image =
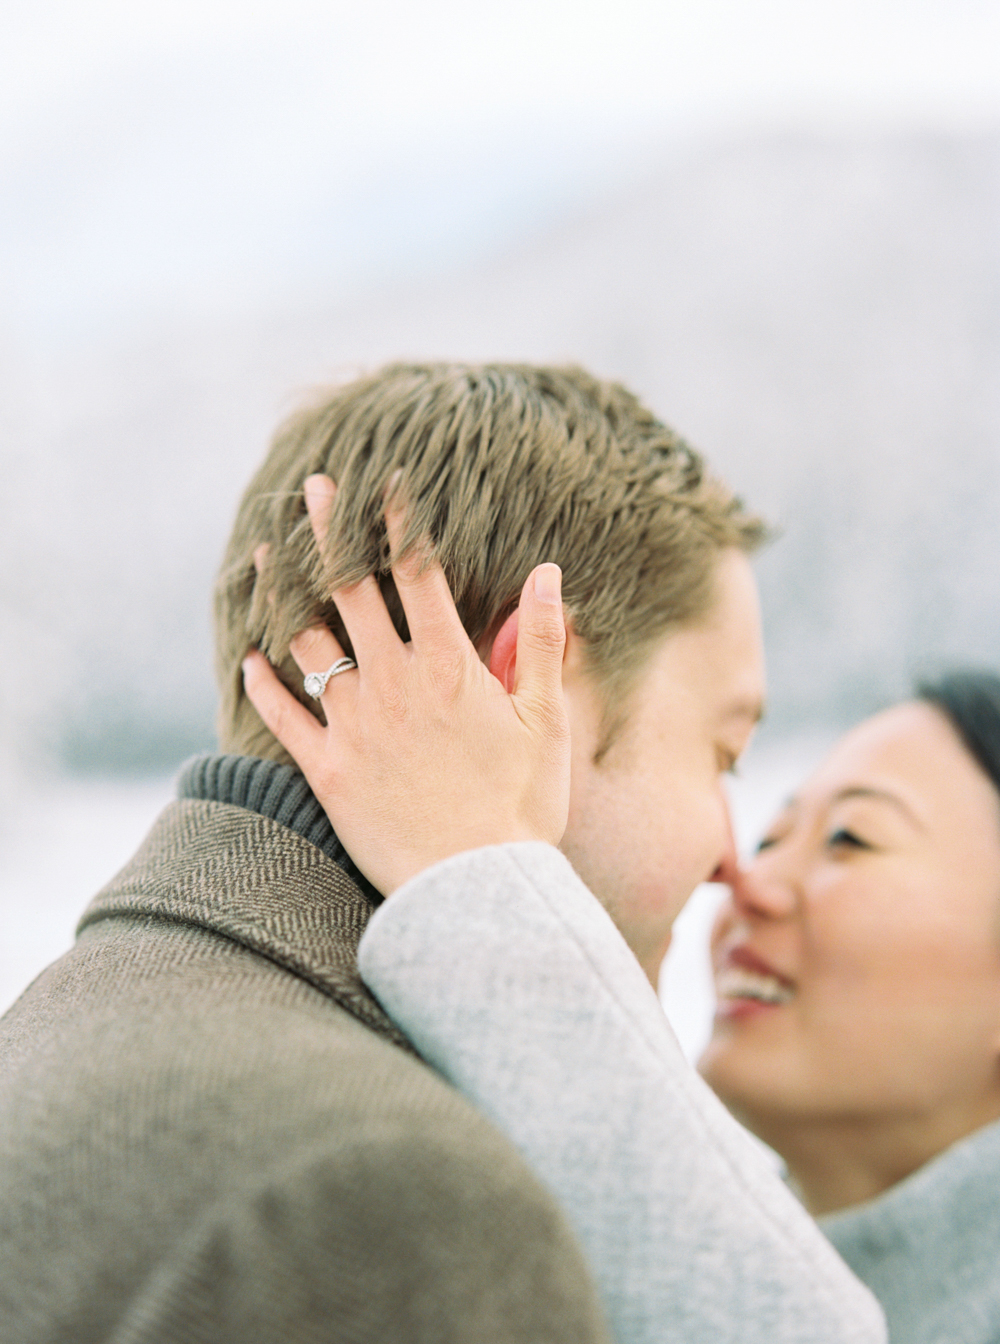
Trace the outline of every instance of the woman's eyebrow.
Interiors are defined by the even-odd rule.
[[[890,791],[868,786],[850,786],[839,791],[832,797],[831,802],[837,802],[856,798],[871,799],[890,803],[906,817],[909,822],[922,832],[926,829],[925,825],[913,810],[901,797]]]

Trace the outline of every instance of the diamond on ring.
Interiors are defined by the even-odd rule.
[[[322,673],[313,672],[305,675],[303,684],[305,692],[313,698],[319,699],[325,691],[327,683],[332,677],[357,667],[357,663],[352,659],[344,657],[334,662],[328,670]]]

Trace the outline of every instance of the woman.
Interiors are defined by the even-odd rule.
[[[986,1344],[1000,1340],[1000,1197],[1000,678],[966,671],[920,690],[918,698],[868,719],[844,738],[776,820],[747,869],[729,874],[734,888],[712,936],[719,1011],[700,1071],[731,1110],[785,1158],[793,1186],[848,1264],[881,1300],[893,1344]],[[441,947],[451,929],[456,955],[479,956],[482,970],[503,963],[502,939],[484,955],[491,934],[480,919],[474,945],[465,942],[466,911],[409,904],[405,890],[377,914],[362,946],[362,973],[422,1051],[510,1132],[581,1222],[596,1215],[587,1182],[598,1182],[597,1161],[567,1162],[564,1149],[587,1140],[573,1128],[594,1074],[638,1127],[656,1125],[644,1109],[644,1082],[656,1069],[622,1039],[604,1040],[610,1006],[579,1027],[589,1043],[563,1031],[550,1069],[561,1095],[528,1089],[514,1056],[541,1049],[560,1008],[539,991],[492,1004],[487,981],[457,1004],[440,980]],[[572,993],[593,1001],[603,981],[621,994],[637,1033],[654,1031],[610,927],[595,920],[584,941],[595,984],[577,978]],[[626,1157],[615,1170],[619,1201],[655,1212],[674,1194],[653,1158],[631,1171]],[[557,937],[531,948],[521,976],[541,975],[560,950]],[[675,1140],[676,1096],[669,1088],[660,1098],[659,1141],[664,1150]],[[504,1032],[516,1041],[508,1068],[487,1066]],[[493,1034],[468,1032],[476,1013],[489,1015]],[[604,1121],[622,1149],[635,1139]],[[561,961],[558,976],[568,981],[573,972]],[[410,963],[395,964],[402,946]]]
[[[1000,1338],[1000,1199],[1000,927],[1000,678],[964,671],[919,689],[917,699],[877,715],[850,732],[770,826],[751,865],[734,876],[732,896],[717,921],[712,941],[718,1003],[713,1036],[700,1065],[703,1075],[733,1112],[783,1156],[795,1189],[851,1266],[876,1291],[888,1313],[891,1339],[971,1341]]]

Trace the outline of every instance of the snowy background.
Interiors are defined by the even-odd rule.
[[[773,708],[735,802],[747,838],[825,736],[905,689],[911,675],[959,658],[1000,666],[1000,9],[989,0],[673,0],[510,0],[506,5],[204,1],[142,8],[115,0],[0,0],[0,823],[0,1004],[67,943],[79,908],[140,839],[182,758],[214,741],[208,595],[236,500],[278,419],[316,382],[395,357],[573,359],[628,382],[784,530],[761,562]],[[693,1041],[705,1016],[694,944],[709,897],[701,898],[671,956],[670,1012]]]

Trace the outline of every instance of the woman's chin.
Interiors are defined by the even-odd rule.
[[[698,1062],[698,1071],[726,1105],[746,1124],[750,1115],[780,1092],[779,1081],[784,1079],[789,1063],[788,1041],[783,1028],[787,1010],[784,1005],[771,1005],[749,1000],[725,1001],[716,1012],[711,1037]]]

